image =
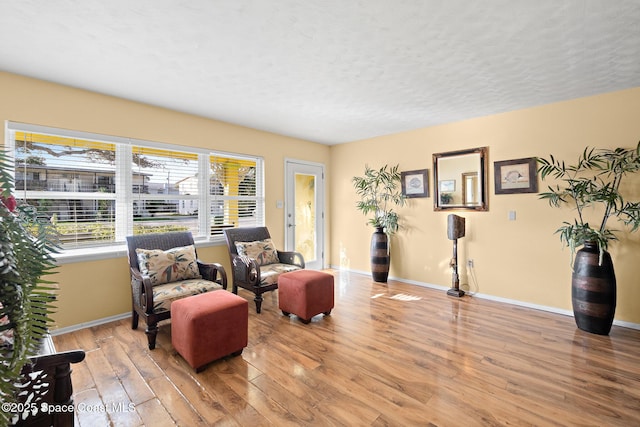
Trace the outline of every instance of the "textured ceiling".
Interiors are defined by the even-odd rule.
[[[299,138],[329,144],[340,143],[607,92],[640,86],[640,0],[290,0],[0,0],[0,69],[11,72]]]

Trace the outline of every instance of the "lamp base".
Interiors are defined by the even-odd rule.
[[[465,295],[465,293],[463,290],[454,288],[452,288],[447,291],[447,295],[457,297],[461,297]]]

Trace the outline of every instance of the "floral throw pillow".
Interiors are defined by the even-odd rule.
[[[197,264],[196,259],[195,249],[193,245],[173,248],[165,251],[157,249],[152,250],[136,248],[140,272],[150,277],[153,286],[176,281],[201,278]]]
[[[274,245],[272,239],[265,239],[265,240],[246,242],[236,242],[236,248],[239,256],[246,256],[256,260],[257,265],[264,265],[276,263],[279,263],[279,259]]]

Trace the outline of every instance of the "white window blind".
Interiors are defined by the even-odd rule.
[[[115,145],[107,143],[26,132],[14,132],[15,152],[15,186],[17,198],[37,208],[38,212],[57,226],[62,245],[66,247],[76,247],[86,243],[99,244],[108,244],[115,241],[115,174]]]
[[[197,240],[221,240],[223,228],[264,224],[264,208],[262,159],[258,158],[117,137],[7,122],[6,143],[14,157],[15,169],[16,199],[36,207],[41,215],[57,225],[63,249],[121,244],[125,235],[177,230],[190,230]]]
[[[264,224],[262,189],[262,175],[261,164],[255,160],[235,157],[211,155],[209,160],[210,172],[209,186],[210,198],[211,231],[213,236],[222,234],[222,230],[227,227],[255,226]]]
[[[132,158],[133,164],[132,177],[134,232],[136,234],[166,230],[189,230],[195,236],[200,235],[198,216],[200,201],[199,197],[200,191],[198,177],[198,154],[181,151],[169,150],[147,147],[133,146],[132,151]]]

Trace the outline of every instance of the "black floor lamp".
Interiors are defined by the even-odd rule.
[[[452,274],[452,288],[447,291],[447,295],[458,297],[461,297],[466,293],[459,288],[458,262],[457,249],[457,240],[465,236],[465,218],[452,214],[448,215],[448,227],[447,231],[449,240],[453,240],[453,256],[451,260]]]

